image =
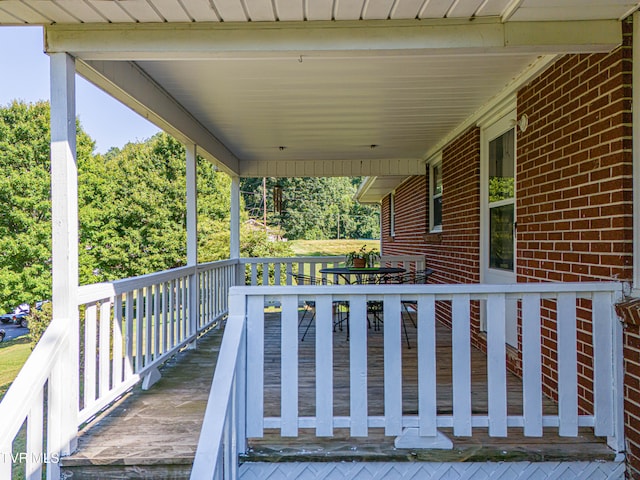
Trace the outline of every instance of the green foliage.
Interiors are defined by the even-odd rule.
[[[293,256],[294,254],[288,242],[276,241],[270,239],[265,231],[253,228],[249,225],[243,223],[241,226],[240,239],[240,252],[242,257],[284,257]],[[200,241],[200,262],[207,262],[228,259],[230,255],[230,235],[228,223],[224,223],[220,222],[217,229],[213,228],[205,232]]]
[[[286,238],[291,240],[300,239],[314,240],[334,238],[377,238],[379,234],[379,220],[377,207],[368,206],[357,204],[353,198],[361,180],[342,177],[330,178],[285,178],[279,179],[267,178],[266,183],[266,190],[268,217],[268,224],[282,229]],[[241,186],[247,209],[252,217],[263,218],[262,207],[263,190],[261,178],[248,178],[242,180]],[[282,188],[282,212],[274,212],[273,191],[276,184]]]
[[[160,133],[143,143],[129,143],[122,150],[112,149],[105,156],[97,155],[84,165],[79,189],[81,202],[80,218],[81,230],[80,277],[81,283],[91,283],[135,276],[184,265],[186,261],[186,180],[184,147],[169,135]],[[218,173],[208,161],[198,159],[198,207],[202,257],[212,259],[220,253],[221,246],[202,239],[221,230],[228,230],[230,180],[226,175]],[[227,228],[221,227],[226,222]]]
[[[375,249],[367,249],[367,245],[363,245],[360,249],[349,252],[346,255],[345,262],[347,266],[355,266],[355,260],[358,259],[364,260],[365,266],[368,267],[373,267],[380,258],[380,252]]]
[[[31,345],[31,349],[33,349],[39,340],[52,319],[52,304],[48,302],[42,305],[41,310],[39,310],[32,308],[28,317],[29,333],[28,337]]]
[[[51,212],[50,189],[50,164],[49,103],[26,104],[22,102],[14,102],[0,110],[0,308],[5,311],[20,303],[31,303],[50,297],[51,285]],[[82,130],[78,123],[77,148],[79,164],[89,158],[95,144]]]
[[[515,183],[513,177],[491,177],[489,180],[489,203],[500,201],[514,197]]]
[[[180,157],[179,145],[173,145],[166,135],[160,134],[147,143],[127,144],[122,150],[112,150],[104,156],[98,155],[82,168],[82,180],[86,174],[93,178],[80,182],[79,189],[81,204],[80,216],[81,232],[80,283],[90,283],[138,275],[184,264],[186,239],[184,196],[185,189],[184,156]]]

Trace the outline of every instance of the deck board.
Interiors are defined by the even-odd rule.
[[[63,469],[77,469],[74,478],[182,478],[190,472],[197,445],[222,336],[222,330],[213,330],[199,340],[196,350],[184,350],[170,360],[161,368],[162,379],[150,389],[145,392],[138,386],[129,392],[109,410],[85,427],[79,434],[77,452],[62,459]],[[153,471],[142,472],[153,466]],[[80,472],[78,468],[91,467]]]

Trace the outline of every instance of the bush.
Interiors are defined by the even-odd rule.
[[[42,305],[40,310],[32,308],[28,317],[29,335],[32,350],[33,350],[51,321],[52,319],[52,302],[47,302]]]

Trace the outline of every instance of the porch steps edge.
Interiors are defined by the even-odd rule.
[[[493,480],[497,478],[515,480],[554,478],[574,478],[584,480],[623,480],[625,476],[625,462],[613,462],[592,461],[588,462],[333,462],[329,463],[311,462],[274,463],[258,462],[248,462],[240,465],[239,480],[304,479],[326,480],[338,478],[353,480],[371,480],[375,479],[396,480],[427,478],[431,480],[453,480],[458,479]]]

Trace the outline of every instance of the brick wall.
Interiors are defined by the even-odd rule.
[[[517,276],[519,282],[566,281],[630,280],[632,275],[632,210],[630,25],[625,24],[625,44],[609,54],[564,55],[546,71],[518,92],[516,113],[528,115],[529,125],[525,132],[517,131]],[[426,177],[415,178],[402,185],[396,192],[396,237],[382,237],[385,254],[415,253],[427,255],[427,264],[437,271],[433,281],[461,283],[479,281],[479,164],[479,130],[471,128],[443,150],[443,232],[437,236],[429,235],[419,238],[416,229],[426,230]],[[640,478],[640,365],[640,333],[628,328],[625,334],[625,392],[629,471],[633,478]],[[593,411],[590,302],[579,302],[578,341],[580,411]],[[545,393],[557,398],[556,327],[555,301],[545,301],[542,308]],[[510,360],[510,368],[518,373],[521,359],[517,353]],[[412,228],[404,228],[404,215],[412,218]],[[403,211],[404,198],[412,200],[413,206]],[[482,336],[474,335],[475,343],[482,347]]]
[[[636,480],[640,479],[640,325],[627,325],[624,331],[624,407],[627,468],[627,477]]]
[[[627,478],[640,479],[640,299],[632,299],[632,300],[620,303],[616,307],[617,314],[624,320],[624,409],[627,467]]]
[[[518,116],[525,114],[529,117],[529,128],[524,132],[518,132],[517,173],[517,250],[518,258],[517,273],[519,282],[564,281],[630,280],[632,273],[632,183],[630,113],[631,104],[629,49],[622,47],[609,54],[567,55],[558,60],[541,76],[518,93]],[[583,412],[593,412],[590,304],[581,300],[578,323],[578,344],[580,407]],[[544,303],[542,323],[545,394],[557,399],[556,317],[554,301]]]
[[[431,283],[478,283],[480,278],[479,262],[480,204],[480,191],[479,150],[480,132],[478,128],[471,128],[446,147],[442,154],[443,194],[442,216],[444,228],[442,233],[432,234],[428,233],[428,198],[427,193],[428,175],[413,177],[398,187],[395,192],[395,237],[389,236],[389,197],[385,198],[382,205],[382,250],[385,255],[419,254],[427,256],[427,265],[436,272],[429,278]],[[472,307],[473,344],[484,349],[484,340],[479,334],[479,306],[474,303]],[[438,302],[437,313],[439,320],[450,325],[450,302]]]
[[[473,127],[449,145],[443,152],[442,160],[443,182],[443,223],[446,227],[441,234],[428,234],[427,229],[427,210],[428,206],[427,189],[427,175],[413,177],[398,187],[395,193],[395,237],[389,237],[389,196],[384,199],[382,205],[382,250],[385,255],[419,254],[428,256],[427,265],[436,272],[431,278],[435,283],[479,283],[479,213],[480,209],[479,140],[479,129]]]

